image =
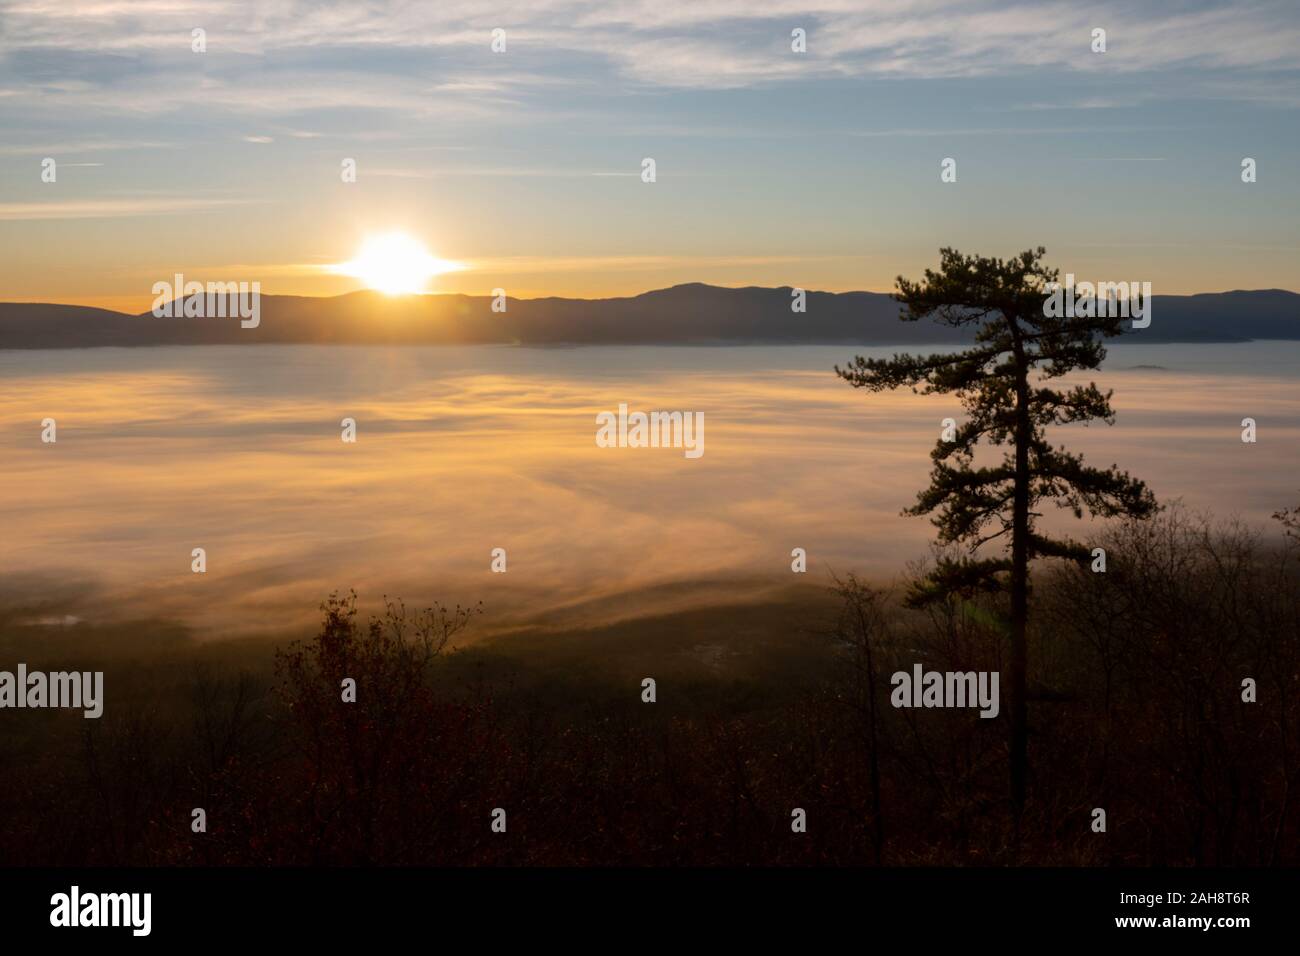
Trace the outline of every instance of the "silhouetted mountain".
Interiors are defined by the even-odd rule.
[[[691,283],[620,299],[509,299],[506,313],[491,311],[492,297],[442,294],[391,298],[368,291],[328,298],[261,295],[259,326],[245,330],[237,318],[157,318],[150,314],[131,315],[95,308],[48,304],[0,303],[0,348],[48,348],[116,346],[287,343],[320,344],[586,344],[849,343],[872,345],[966,342],[964,332],[929,322],[901,322],[898,305],[889,294],[871,292],[807,293],[806,313],[791,312],[791,288],[727,288]],[[1166,342],[1228,342],[1255,339],[1300,339],[1300,295],[1281,289],[1154,297],[1151,327],[1136,332],[1129,341]]]

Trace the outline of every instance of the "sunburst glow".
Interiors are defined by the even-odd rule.
[[[425,291],[430,280],[439,274],[461,268],[458,263],[434,257],[419,241],[404,233],[396,232],[366,238],[354,259],[334,266],[332,271],[360,279],[369,288],[391,295],[419,293]]]

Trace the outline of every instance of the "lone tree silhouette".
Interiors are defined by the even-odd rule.
[[[1088,561],[1091,551],[1073,540],[1049,538],[1037,532],[1035,504],[1048,498],[1082,518],[1085,508],[1091,515],[1149,517],[1158,507],[1146,484],[1113,467],[1103,470],[1085,466],[1081,457],[1052,446],[1045,437],[1045,426],[1098,419],[1114,424],[1109,398],[1092,383],[1058,391],[1043,384],[1077,369],[1097,369],[1106,354],[1101,339],[1122,333],[1116,308],[1101,316],[1048,316],[1043,303],[1060,272],[1042,265],[1046,250],[1041,247],[1006,260],[961,255],[956,249],[942,248],[940,272],[928,270],[919,284],[898,276],[896,297],[906,308],[899,318],[912,322],[933,315],[947,326],[975,328],[974,344],[965,351],[925,356],[898,354],[889,360],[858,357],[846,368],[834,367],[837,374],[855,387],[877,392],[906,385],[919,394],[957,393],[968,415],[951,442],[941,439],[932,452],[931,483],[904,514],[933,516],[940,542],[968,544],[969,556],[940,559],[932,573],[907,596],[913,607],[951,594],[1010,592],[1010,781],[1012,806],[1017,818],[1024,804],[1027,766],[1026,680],[1029,561],[1042,556]],[[974,466],[975,448],[982,439],[990,445],[1010,446],[998,465]],[[980,545],[1010,535],[1009,556],[978,557]]]

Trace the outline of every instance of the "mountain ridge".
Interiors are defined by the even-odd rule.
[[[392,297],[365,289],[330,297],[261,295],[258,327],[242,328],[238,318],[156,318],[149,312],[134,314],[93,307],[50,303],[0,303],[0,349],[14,349],[226,344],[514,344],[518,345],[647,344],[845,344],[880,345],[954,344],[970,342],[970,332],[929,322],[900,322],[899,305],[889,293],[857,291],[835,293],[807,291],[805,313],[791,312],[791,287],[730,287],[687,282],[626,297],[583,299],[554,296],[531,299],[508,298],[506,312],[492,312],[493,297],[448,293]],[[1238,342],[1259,339],[1300,340],[1300,294],[1278,289],[1153,296],[1152,324],[1126,339],[1133,342]]]

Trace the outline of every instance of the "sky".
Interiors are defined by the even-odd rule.
[[[535,297],[629,295],[682,282],[882,291],[936,263],[940,246],[1000,257],[1045,244],[1052,264],[1089,281],[1150,281],[1155,294],[1300,287],[1300,6],[1293,1],[1036,3],[868,0],[532,0],[526,3],[191,3],[184,0],[15,0],[0,6],[0,301],[50,301],[144,311],[159,280],[260,281],[263,293],[334,295],[365,287],[367,279],[344,273],[368,237],[400,232],[458,268],[430,278],[426,291]],[[1257,182],[1242,183],[1243,158],[1256,160]],[[956,182],[941,182],[941,162],[955,159]],[[792,50],[793,30],[806,31],[806,53]],[[643,159],[655,160],[655,182],[642,181]],[[346,159],[356,160],[356,182],[342,181]],[[1106,52],[1093,52],[1095,29],[1105,29]],[[42,181],[44,160],[55,160],[55,182]],[[204,30],[205,51],[194,51],[194,30]],[[504,30],[505,50],[492,50],[496,30]]]

